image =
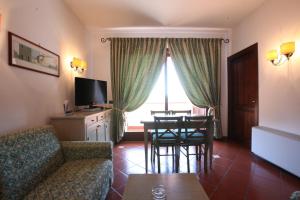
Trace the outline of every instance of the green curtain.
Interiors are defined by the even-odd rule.
[[[215,138],[221,138],[222,134],[220,116],[220,74],[221,52],[222,39],[184,38],[170,38],[168,41],[172,59],[173,59],[175,67],[181,83],[188,97],[193,104],[198,107],[207,106],[212,107],[215,118]]]
[[[146,100],[149,95],[154,84],[158,77],[164,62],[166,46],[166,39],[160,38],[111,38],[111,79],[113,102],[113,109],[112,120],[113,124],[112,129],[112,136],[115,143],[119,142],[122,138],[124,133],[124,121],[125,123],[124,113],[132,111],[141,106]]]

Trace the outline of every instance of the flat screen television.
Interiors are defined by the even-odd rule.
[[[90,109],[91,108],[98,104],[106,104],[107,102],[107,82],[105,81],[90,79],[85,78],[75,77],[75,105],[78,106],[85,106],[89,105]]]

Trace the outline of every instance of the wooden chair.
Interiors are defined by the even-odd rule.
[[[161,114],[170,115],[172,114],[170,110],[156,110],[158,111],[151,110],[150,113],[151,111],[151,115]]]
[[[156,164],[155,163],[155,156],[157,156],[158,166],[158,173],[160,173],[160,156],[172,156],[173,167],[174,169],[174,165],[177,173],[178,169],[178,161],[180,138],[181,130],[180,126],[182,125],[180,124],[183,120],[183,117],[156,117],[155,115],[154,119],[155,127],[153,138],[153,159],[152,163]],[[171,154],[165,153],[167,154],[161,154],[160,152],[160,148],[162,147],[170,147],[172,148],[172,152]],[[167,124],[167,122],[179,123],[175,126],[179,128],[169,128]]]
[[[151,110],[150,113],[151,111],[151,115],[156,115],[163,114],[167,116],[167,115],[171,115],[182,114],[191,115],[192,111],[191,113],[191,110],[168,110],[160,111],[162,110],[156,111]],[[153,144],[151,141],[151,159],[153,155],[152,152]],[[167,146],[166,149],[166,150],[168,154],[168,150],[169,150]],[[153,134],[153,132],[151,135],[152,138]],[[151,140],[152,142],[152,139]]]
[[[171,114],[173,115],[180,114],[185,114],[190,116],[192,112],[191,110],[171,110]]]
[[[151,116],[160,115],[171,115],[171,111],[169,110],[152,110],[150,111],[151,115]],[[150,158],[151,156],[151,163],[153,159],[153,136],[155,132],[153,131],[151,131],[150,135],[151,139],[150,137],[151,145],[150,144],[151,148],[151,153]],[[168,151],[168,146],[167,148],[167,153]]]
[[[204,156],[204,165],[205,173],[207,170],[207,164],[208,152],[211,154],[210,159],[212,158],[212,153],[208,151],[211,149],[209,145],[213,145],[212,141],[213,137],[213,124],[212,117],[210,116],[186,116],[184,126],[185,124],[184,131],[181,135],[181,141],[180,146],[186,151],[182,153],[187,157],[187,161],[188,172],[189,174],[190,170],[189,156],[194,154],[201,164],[201,159],[202,153]],[[195,149],[195,153],[190,153],[189,148],[190,146],[194,146],[196,150]]]

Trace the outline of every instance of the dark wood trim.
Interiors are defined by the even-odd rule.
[[[142,132],[125,132],[124,134],[124,138],[123,136],[122,141],[144,141],[144,133]],[[150,140],[150,135],[149,133],[148,140],[149,142]]]
[[[8,32],[8,64],[15,67],[22,68],[28,70],[37,72],[50,75],[52,76],[59,77],[60,75],[60,56],[57,54],[39,45],[24,38],[11,32]],[[28,68],[20,65],[13,64],[12,61],[12,38],[13,36],[17,37],[25,41],[42,49],[57,56],[58,56],[58,75],[53,74],[37,70]]]
[[[228,63],[231,62],[232,62],[232,60],[247,54],[250,52],[255,51],[257,54],[258,52],[258,43],[256,43],[238,52],[233,55],[229,56],[227,59]]]
[[[230,138],[231,140],[230,132],[232,128],[231,125],[230,120],[232,116],[232,94],[231,87],[230,87],[232,84],[231,79],[232,81],[230,70],[231,64],[233,60],[249,53],[252,52],[256,53],[257,57],[256,58],[257,74],[258,75],[257,79],[258,83],[257,88],[257,109],[256,113],[257,123],[256,125],[258,125],[259,121],[259,79],[258,60],[258,43],[256,43],[242,50],[227,58],[227,63],[228,71],[227,69],[228,85],[228,128],[227,126],[228,132],[228,138]]]

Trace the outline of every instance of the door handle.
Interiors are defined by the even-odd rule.
[[[254,100],[250,101],[253,103],[256,103],[256,101]]]

